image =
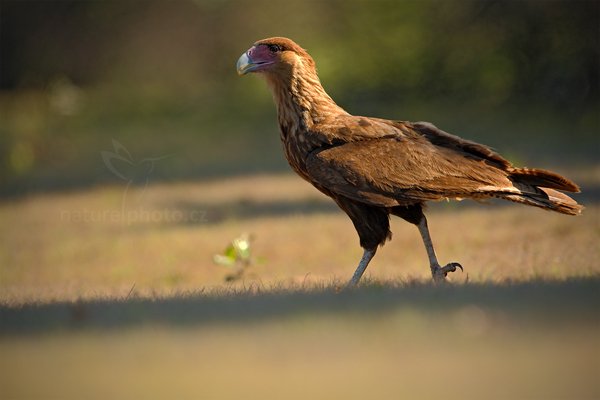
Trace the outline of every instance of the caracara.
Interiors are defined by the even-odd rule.
[[[335,103],[320,83],[314,61],[306,51],[290,39],[275,37],[258,41],[240,57],[237,63],[237,71],[241,75],[251,72],[262,73],[272,92],[277,109],[280,134],[286,158],[295,172],[333,200],[350,217],[359,236],[364,253],[348,285],[356,285],[376,252],[377,248],[391,238],[389,215],[396,215],[417,226],[427,251],[432,275],[435,281],[443,281],[448,273],[463,267],[454,262],[441,267],[434,250],[423,211],[424,203],[431,200],[495,197],[571,215],[578,215],[583,207],[571,198],[557,190],[579,193],[579,187],[571,181],[555,173],[539,169],[518,168],[486,146],[446,133],[430,123],[389,120],[351,115]]]

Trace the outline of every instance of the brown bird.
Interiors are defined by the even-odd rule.
[[[296,173],[334,200],[341,209],[350,217],[359,236],[364,254],[348,285],[356,285],[376,252],[377,248],[391,238],[389,223],[390,214],[398,216],[418,227],[428,255],[432,276],[435,281],[443,281],[448,273],[463,267],[454,262],[441,267],[436,256],[423,211],[425,201],[470,198],[479,199],[495,197],[571,215],[578,215],[584,208],[571,198],[557,190],[579,193],[579,187],[571,181],[555,173],[539,169],[517,168],[504,158],[486,146],[444,132],[430,123],[389,120],[351,115],[335,103],[321,85],[314,61],[306,51],[290,39],[275,37],[258,41],[240,57],[237,63],[237,71],[241,75],[251,72],[262,73],[272,92],[277,109],[280,134],[287,160]]]

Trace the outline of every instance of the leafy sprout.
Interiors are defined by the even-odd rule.
[[[233,272],[226,275],[225,280],[228,281],[234,281],[243,277],[248,267],[253,264],[255,260],[253,259],[251,243],[253,239],[253,235],[244,233],[237,238],[233,239],[229,245],[225,249],[222,254],[215,254],[213,257],[213,262],[218,265],[235,268]]]

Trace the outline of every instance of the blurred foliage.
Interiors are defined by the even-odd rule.
[[[222,254],[215,254],[213,257],[213,262],[218,265],[233,268],[233,272],[228,273],[225,277],[225,281],[230,282],[242,279],[245,276],[248,269],[255,261],[252,256],[252,245],[253,235],[244,233],[237,238],[233,239],[229,245],[225,249]]]
[[[239,79],[235,72],[236,58],[256,40],[273,35],[289,36],[308,49],[317,62],[324,86],[340,104],[353,113],[401,119],[430,121],[451,132],[498,147],[514,159],[523,156],[566,163],[565,157],[588,162],[598,160],[599,48],[600,3],[596,1],[384,1],[291,1],[275,6],[270,1],[184,0],[166,2],[157,0],[100,1],[61,0],[27,1],[1,0],[0,9],[0,193],[11,195],[32,191],[112,181],[116,178],[104,167],[100,155],[116,138],[140,158],[150,155],[175,154],[154,174],[153,179],[173,180],[288,168],[280,151],[272,101],[263,82],[254,78]]]

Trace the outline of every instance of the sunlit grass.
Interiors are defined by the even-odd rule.
[[[225,285],[225,277],[233,271],[229,267],[215,264],[212,257],[245,232],[253,235],[253,255],[261,260],[248,268],[243,280],[226,285],[233,288],[254,286],[264,288],[280,285],[291,288],[298,284],[327,284],[332,281],[346,282],[362,254],[352,223],[332,202],[294,175],[250,177],[203,183],[166,184],[134,188],[125,193],[123,187],[103,187],[71,193],[36,195],[21,200],[5,201],[0,206],[0,289],[0,303],[88,299],[108,297],[120,298],[128,295],[163,296],[182,291],[211,290]],[[450,278],[455,282],[498,282],[595,276],[600,273],[600,249],[597,244],[600,237],[599,206],[589,203],[582,217],[570,217],[512,204],[490,206],[464,202],[433,205],[427,215],[440,262],[459,261],[466,269],[464,274],[456,273]],[[416,228],[401,220],[392,217],[393,239],[381,248],[367,271],[367,279],[392,282],[397,281],[427,280],[429,276],[426,256]]]

